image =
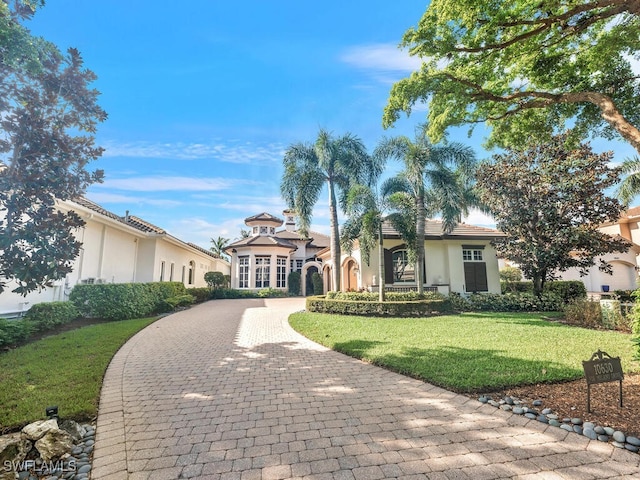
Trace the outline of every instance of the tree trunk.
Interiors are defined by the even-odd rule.
[[[379,281],[379,302],[385,302],[385,275],[384,252],[383,242],[382,223],[381,218],[378,227],[378,255],[379,267],[378,271]]]
[[[533,283],[534,295],[538,296],[536,297],[541,297],[541,296],[543,292],[545,280],[546,275],[537,274],[532,278]]]
[[[423,268],[425,255],[424,244],[425,220],[426,214],[424,204],[424,190],[421,189],[416,198],[417,205],[416,206],[417,217],[416,224],[416,256],[415,275],[417,287],[417,291],[420,295],[424,293],[424,287]]]
[[[333,286],[333,291],[341,292],[341,284],[340,280],[341,276],[341,267],[340,262],[341,256],[341,252],[338,227],[337,210],[335,192],[333,181],[329,178],[328,182],[329,198],[330,224],[330,230],[331,236],[330,247],[331,257],[333,264],[332,274]]]

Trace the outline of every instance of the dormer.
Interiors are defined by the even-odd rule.
[[[264,212],[263,213],[249,217],[245,219],[245,225],[251,228],[251,236],[274,236],[277,228],[283,224],[284,221],[268,213]]]

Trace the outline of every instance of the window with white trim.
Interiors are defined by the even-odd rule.
[[[286,269],[287,261],[286,257],[282,257],[278,256],[277,259],[277,282],[276,287],[281,288],[286,288]]]
[[[238,260],[239,264],[238,283],[238,288],[249,288],[249,273],[250,269],[249,256],[241,256]]]
[[[270,257],[258,257],[258,255],[255,259],[256,271],[255,269],[256,281],[256,288],[266,288],[270,286]]]
[[[414,265],[410,263],[407,250],[403,249],[401,250],[397,250],[393,252],[392,257],[393,276],[394,282],[415,282],[415,269]]]
[[[483,256],[483,250],[481,249],[463,249],[463,260],[466,261],[484,261]]]

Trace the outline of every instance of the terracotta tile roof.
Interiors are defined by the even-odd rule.
[[[214,258],[220,258],[220,256],[213,252],[193,243],[187,241],[187,245],[197,250]]]
[[[284,239],[292,240],[311,241],[310,246],[314,246],[320,248],[324,248],[330,244],[330,237],[321,233],[317,232],[310,231],[308,236],[306,237],[302,235],[297,231],[280,230],[276,232],[276,237]]]
[[[288,240],[272,236],[262,235],[254,236],[241,239],[229,245],[225,248],[225,251],[229,251],[234,248],[248,246],[275,246],[287,248],[294,250],[296,250],[297,246]]]
[[[141,218],[131,215],[124,218],[125,223],[137,229],[147,233],[166,234],[167,232],[163,229],[143,220]]]
[[[492,239],[498,237],[505,237],[504,233],[498,230],[461,223],[456,226],[451,233],[447,234],[443,233],[443,221],[431,220],[427,219],[425,223],[425,239],[450,239],[454,238],[469,239]],[[399,236],[398,232],[393,228],[389,222],[383,223],[383,236],[394,237]]]
[[[86,208],[96,212],[107,217],[120,221],[124,223],[123,218],[118,216],[115,214],[105,209],[101,206],[89,200],[84,197],[77,197],[71,201]]]

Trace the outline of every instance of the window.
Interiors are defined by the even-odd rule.
[[[170,272],[169,281],[171,282],[173,281],[175,266],[176,265],[172,262],[170,265]]]
[[[255,234],[258,234],[258,227],[253,227],[252,231],[254,235]]]
[[[392,253],[393,282],[415,282],[415,266],[409,263],[407,250],[398,250]]]
[[[239,258],[239,273],[238,278],[239,282],[238,287],[241,288],[249,288],[249,273],[250,269],[249,258],[248,256],[243,256]]]
[[[268,230],[266,226],[261,226],[260,228],[260,232],[261,236],[263,234],[267,234]]]
[[[466,261],[483,261],[483,253],[482,249],[463,249],[463,260]]]
[[[186,274],[186,266],[183,265],[182,268],[181,278],[181,282],[183,283],[185,282]]]
[[[256,288],[266,288],[270,286],[270,257],[256,257],[256,269],[255,273],[256,277]]]
[[[269,231],[271,235],[274,235],[275,233],[275,227],[270,227]]]
[[[287,261],[286,257],[277,257],[277,280],[276,287],[281,288],[286,287],[286,267]]]
[[[165,273],[165,261],[161,261],[160,270],[160,280],[161,282],[164,281]]]
[[[194,284],[195,272],[195,263],[193,260],[189,262],[188,280],[188,284],[190,285]]]

